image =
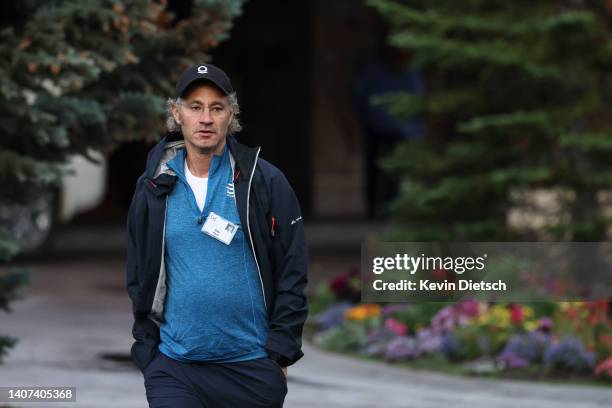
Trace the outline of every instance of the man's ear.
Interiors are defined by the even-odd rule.
[[[171,110],[173,117],[176,123],[180,125],[182,124],[180,118],[180,113],[178,109],[178,104],[176,103],[172,105]]]

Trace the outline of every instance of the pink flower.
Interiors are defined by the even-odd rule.
[[[612,379],[612,357],[610,357],[605,360],[599,364],[597,366],[594,371],[595,375],[598,376],[602,376],[604,375]]]
[[[466,300],[462,302],[459,304],[461,312],[466,315],[470,317],[473,317],[479,314],[479,302],[475,300],[471,299],[470,300]]]
[[[510,312],[510,319],[513,324],[520,324],[523,320],[524,318],[523,309],[521,305],[513,304],[509,306]]]
[[[437,281],[443,281],[449,278],[449,276],[446,270],[442,269],[436,269],[432,271],[432,278]]]
[[[396,319],[392,318],[387,318],[385,321],[385,328],[390,331],[399,336],[405,336],[407,333],[408,329],[407,325]]]

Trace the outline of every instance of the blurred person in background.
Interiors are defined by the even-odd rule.
[[[249,148],[237,142],[233,134],[240,130],[238,102],[229,78],[222,70],[210,64],[198,64],[185,70],[177,84],[175,97],[168,100],[168,134],[149,152],[146,170],[138,180],[128,216],[127,288],[133,304],[134,315],[132,356],[143,373],[148,402],[151,407],[282,407],[287,390],[287,367],[302,357],[301,344],[302,329],[307,315],[305,292],[308,258],[300,206],[292,189],[282,172],[259,156],[261,148]]]
[[[403,92],[423,96],[425,89],[423,77],[411,64],[412,56],[410,52],[404,49],[393,47],[383,43],[379,48],[377,55],[359,72],[354,85],[353,95],[355,111],[364,128],[366,139],[364,145],[365,151],[367,217],[372,218],[384,215],[388,204],[398,193],[398,182],[389,174],[384,174],[378,163],[382,157],[389,155],[397,143],[402,141],[421,139],[425,132],[425,125],[422,119],[402,120],[391,115],[385,106],[372,104],[373,97],[390,93]]]

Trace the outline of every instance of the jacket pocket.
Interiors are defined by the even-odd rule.
[[[152,343],[138,340],[138,341],[134,342],[131,348],[131,354],[132,358],[142,373],[152,361],[156,355],[157,349],[157,344]]]

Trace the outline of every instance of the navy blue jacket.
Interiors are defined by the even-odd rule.
[[[259,157],[260,148],[250,148],[238,143],[233,136],[227,135],[227,144],[233,159],[235,196],[241,224],[247,226],[247,240],[254,254],[259,273],[269,321],[269,333],[266,349],[271,357],[282,366],[291,365],[304,355],[301,350],[302,329],[307,316],[307,302],[304,292],[307,281],[308,257],[300,208],[296,196],[282,172],[272,165]],[[149,152],[146,169],[137,182],[128,217],[127,289],[133,305],[134,323],[132,332],[135,340],[131,350],[132,356],[142,371],[154,357],[160,339],[159,326],[163,320],[163,309],[166,292],[164,258],[164,231],[167,197],[178,178],[164,165],[184,143],[182,133],[170,133]]]

